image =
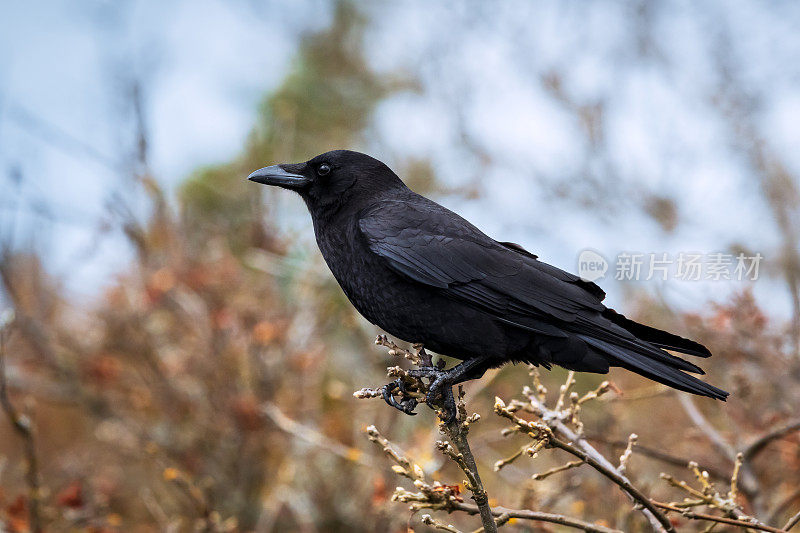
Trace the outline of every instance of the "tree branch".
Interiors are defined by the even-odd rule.
[[[424,472],[420,466],[409,459],[384,437],[380,433],[375,426],[369,426],[366,430],[369,439],[377,445],[396,464],[392,469],[395,473],[412,481],[417,492],[412,492],[399,487],[391,499],[411,504],[412,513],[425,509],[442,510],[450,513],[458,511],[473,515],[480,514],[481,510],[478,505],[463,502],[459,495],[458,485],[444,485],[436,481],[431,483],[426,480]],[[618,530],[558,514],[526,510],[517,510],[498,506],[489,508],[491,515],[498,518],[498,525],[502,522],[499,518],[506,517],[558,524],[594,533],[622,533]],[[446,531],[456,530],[454,526],[423,518],[423,522]],[[483,527],[480,531],[486,531]]]
[[[344,459],[370,468],[376,465],[367,457],[365,458],[359,449],[346,446],[328,437],[312,427],[298,422],[288,417],[274,403],[266,401],[261,406],[261,411],[267,417],[279,428],[285,432],[304,441],[325,449]]]
[[[527,510],[517,510],[498,506],[490,509],[493,516],[499,517],[505,515],[514,518],[552,523],[567,526],[589,532],[600,533],[621,533],[619,530],[587,522],[574,518],[558,514]],[[456,503],[453,507],[457,510],[466,512],[470,514],[476,514],[479,512],[477,506],[473,504],[461,503]]]
[[[794,516],[789,519],[783,528],[785,531],[789,531],[791,529],[800,522],[800,511],[798,511]]]
[[[677,397],[684,410],[696,427],[701,430],[724,457],[733,462],[736,457],[736,451],[721,435],[711,424],[699,410],[690,397],[686,394],[678,394]]]
[[[437,481],[427,482],[422,468],[395,450],[389,441],[380,434],[375,426],[369,426],[366,431],[370,440],[380,446],[386,455],[395,462],[394,472],[411,480],[418,493],[398,487],[392,497],[393,500],[411,504],[412,513],[425,509],[442,510],[450,513],[458,511],[481,515],[483,527],[477,531],[496,532],[498,527],[512,518],[549,522],[597,533],[621,533],[617,530],[558,514],[525,510],[518,510],[489,506],[486,492],[479,475],[475,459],[471,451],[467,437],[470,425],[481,418],[476,414],[467,417],[463,389],[459,386],[456,417],[451,423],[440,423],[439,428],[449,440],[437,442],[437,448],[458,465],[467,477],[466,486],[472,493],[475,504],[463,503],[458,485],[444,485]],[[420,346],[415,346],[415,351],[404,350],[384,336],[379,336],[375,343],[389,348],[390,355],[406,358],[414,364],[431,365],[429,357]],[[413,386],[409,392],[420,401],[425,401],[426,384],[398,367],[389,367],[388,372],[391,377],[405,379]],[[572,411],[577,412],[582,402],[596,397],[607,389],[602,386],[579,399],[569,396]],[[458,531],[454,526],[438,521],[430,515],[426,515],[425,522],[443,531]],[[382,396],[380,389],[365,388],[353,393],[355,397],[363,399]],[[563,392],[562,404],[567,400],[568,385]],[[442,413],[443,405],[433,405]],[[533,447],[529,446],[525,448],[530,454]],[[645,497],[643,505],[650,505]]]
[[[10,316],[0,316],[0,403],[15,431],[23,441],[24,451],[27,463],[27,470],[26,477],[28,488],[28,505],[30,529],[33,533],[40,533],[42,529],[39,507],[40,497],[40,489],[38,465],[35,442],[31,421],[26,415],[19,413],[9,398],[5,367],[5,348],[8,332],[8,324],[13,321],[13,313],[9,313]]]
[[[800,419],[798,419],[774,428],[756,439],[750,444],[745,449],[743,453],[744,461],[748,463],[752,461],[766,446],[772,442],[792,433],[800,430]]]
[[[677,394],[678,399],[686,413],[694,424],[707,436],[710,441],[725,458],[734,463],[738,461],[738,454],[732,445],[728,443],[716,429],[705,417],[696,406],[690,396],[686,394]],[[753,496],[757,495],[760,491],[758,480],[751,470],[749,465],[746,461],[742,466],[741,479],[747,493]]]
[[[775,533],[786,533],[786,528],[780,529],[762,524],[755,523],[745,520],[741,520],[716,516],[707,514],[699,513],[671,504],[653,501],[652,504],[660,508],[670,511],[678,512],[683,516],[690,519],[710,521],[723,524],[733,525],[747,529],[753,529]]]
[[[673,466],[685,468],[693,461],[689,459],[671,455],[660,450],[638,443],[633,450],[633,453],[654,459]],[[609,439],[598,435],[587,435],[585,438],[590,441],[610,446],[614,448],[620,448],[624,449],[627,445],[629,441]],[[729,480],[729,474],[720,469],[709,467],[705,467],[711,476],[716,479],[721,481],[725,481]],[[746,491],[745,495],[751,496]]]
[[[488,496],[482,483],[474,457],[471,451],[467,437],[470,424],[480,419],[477,414],[467,418],[463,395],[463,389],[459,386],[457,409],[458,413],[454,420],[448,423],[442,423],[440,427],[458,452],[456,454],[447,442],[438,442],[437,447],[454,460],[466,475],[469,484],[467,488],[472,492],[472,496],[478,507],[485,533],[496,533],[497,529],[488,500]]]
[[[524,432],[536,440],[546,441],[547,446],[559,448],[571,454],[585,462],[620,487],[634,502],[640,506],[657,529],[674,533],[674,528],[668,518],[651,503],[650,499],[635,487],[626,476],[620,474],[614,466],[581,437],[576,434],[560,420],[563,415],[547,408],[539,398],[532,394],[527,394],[531,402],[527,404],[517,401],[512,401],[508,408],[500,398],[495,398],[495,412],[511,421]],[[515,415],[516,410],[530,406],[546,422],[542,423],[529,422]],[[560,439],[557,435],[563,436],[564,440]]]

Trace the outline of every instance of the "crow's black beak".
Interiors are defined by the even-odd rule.
[[[273,185],[293,189],[301,188],[311,183],[311,179],[302,175],[286,171],[279,165],[273,165],[256,170],[248,176],[248,179],[257,183],[268,185]]]

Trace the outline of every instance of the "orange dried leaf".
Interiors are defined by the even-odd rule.
[[[253,329],[253,337],[255,342],[261,345],[268,345],[277,337],[278,329],[276,325],[268,321],[259,321]]]
[[[164,469],[163,474],[164,479],[168,481],[172,481],[180,477],[180,472],[177,468],[169,467]]]
[[[79,480],[75,480],[68,485],[57,494],[56,501],[59,506],[73,508],[81,508],[84,504],[83,491],[81,482]]]

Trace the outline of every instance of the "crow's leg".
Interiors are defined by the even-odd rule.
[[[481,359],[475,359],[471,361],[476,361],[476,364],[467,369],[454,381],[453,385],[476,379],[480,379],[493,364],[487,360]],[[452,369],[455,370],[457,366]]]
[[[398,379],[385,385],[381,389],[383,398],[387,404],[409,415],[417,415],[413,411],[418,402],[415,398],[407,396],[406,385],[402,378],[398,378]],[[399,402],[394,398],[394,391],[399,391],[404,399]]]
[[[445,422],[450,424],[456,417],[456,407],[452,389],[453,385],[481,377],[489,367],[485,359],[476,358],[465,361],[448,370],[444,370],[431,366],[422,367],[410,370],[409,374],[415,377],[429,379],[428,391],[426,397],[426,402],[432,407],[437,398],[441,395],[446,416]]]

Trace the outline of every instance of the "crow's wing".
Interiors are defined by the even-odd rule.
[[[600,312],[606,308],[601,304],[604,294],[600,288],[573,275],[539,261],[532,255],[517,246],[494,241],[461,217],[432,202],[419,204],[392,201],[384,202],[362,213],[359,224],[370,250],[383,258],[391,268],[417,282],[441,289],[449,296],[483,309],[502,319],[507,319],[509,314],[540,317],[568,323],[574,322],[582,310]]]
[[[603,291],[595,285],[538,260],[533,255],[493,240],[458,215],[427,199],[421,199],[418,203],[395,201],[382,202],[360,213],[359,227],[371,251],[384,259],[390,268],[416,282],[437,288],[450,297],[489,313],[498,320],[523,329],[556,337],[575,335],[626,365],[635,366],[634,362],[646,371],[652,360],[692,372],[703,373],[699,367],[674,356],[630,332],[614,320],[614,316],[624,318],[602,305]],[[700,345],[673,335],[653,329],[673,340],[686,341],[693,348]],[[676,348],[682,351],[681,344],[676,342]]]
[[[636,324],[602,305],[603,293],[597,286],[542,262],[516,246],[494,241],[464,219],[435,203],[421,197],[415,202],[388,201],[363,211],[358,224],[370,250],[385,260],[389,267],[416,282],[437,288],[448,296],[489,313],[499,321],[540,334],[583,341],[589,348],[582,360],[576,361],[573,354],[558,352],[552,362],[577,370],[605,371],[609,366],[588,357],[604,357],[611,365],[623,367],[680,390],[724,400],[728,393],[680,371],[703,373],[700,368],[661,349],[663,347],[701,356],[710,355],[704,346],[671,334]]]

